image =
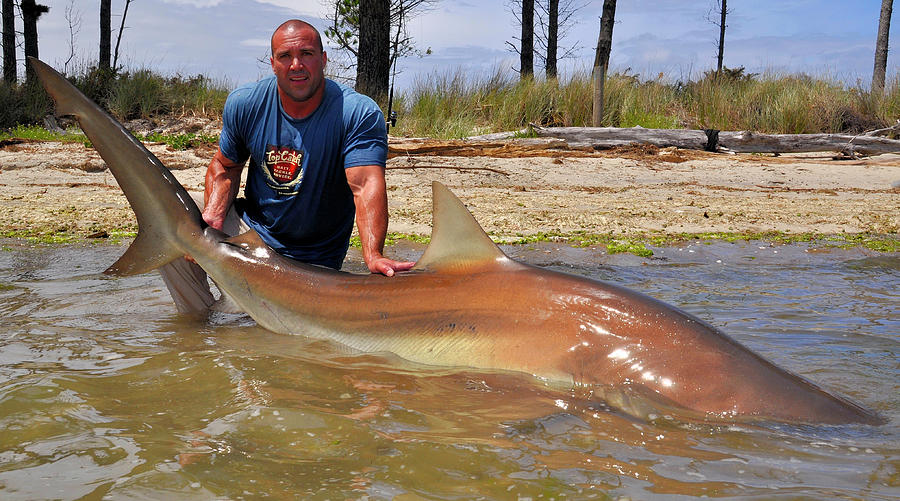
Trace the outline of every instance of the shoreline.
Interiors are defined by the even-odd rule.
[[[732,155],[636,146],[596,152],[518,148],[514,140],[498,152],[472,151],[440,154],[441,141],[391,138],[391,156],[388,163],[389,234],[420,241],[431,232],[431,181],[442,182],[462,200],[487,233],[500,243],[567,242],[574,246],[605,246],[611,251],[623,246],[639,253],[641,248],[689,239],[734,240],[760,239],[771,242],[818,240],[888,252],[900,252],[900,155],[888,154],[854,160],[834,160],[830,154]],[[0,146],[0,236],[36,242],[61,243],[106,235],[115,240],[129,237],[136,227],[134,216],[118,186],[95,151],[80,143],[26,142]],[[146,144],[189,191],[201,191],[211,148],[175,150],[159,142]]]

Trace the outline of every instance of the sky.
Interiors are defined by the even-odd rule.
[[[132,0],[127,14],[119,60],[128,69],[148,68],[166,75],[192,76],[202,74],[231,87],[272,74],[267,60],[271,33],[284,19],[302,18],[324,31],[329,0]],[[736,2],[729,2],[724,57],[725,67],[743,67],[753,73],[808,74],[868,88],[871,80],[881,0],[763,0]],[[409,22],[409,31],[423,55],[404,58],[398,63],[396,87],[400,92],[433,75],[447,76],[462,73],[477,79],[502,70],[512,72],[518,67],[518,55],[508,49],[507,42],[515,43],[520,29],[507,0],[435,0],[433,7]],[[671,82],[693,78],[715,67],[718,27],[708,20],[714,0],[618,0],[610,61],[611,71],[628,71],[644,79],[663,78]],[[43,0],[52,8],[38,23],[40,57],[57,68],[75,72],[98,59],[99,35],[99,0]],[[560,46],[574,47],[574,57],[560,62],[562,78],[590,69],[593,62],[602,5],[600,0],[570,0],[571,4],[582,5]],[[113,26],[117,31],[126,0],[112,0]],[[897,74],[900,56],[889,52],[888,79]],[[898,16],[895,11],[890,48],[900,43]],[[343,56],[325,40],[334,71]],[[71,9],[78,28],[72,31],[65,12]],[[66,66],[73,47],[75,56]]]

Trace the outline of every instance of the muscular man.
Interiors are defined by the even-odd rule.
[[[206,172],[203,217],[210,226],[230,233],[252,227],[276,252],[303,262],[339,269],[348,249],[354,218],[358,227],[363,257],[370,271],[390,276],[411,268],[415,263],[394,261],[382,255],[387,226],[387,200],[384,172],[387,150],[386,126],[383,115],[373,100],[324,77],[327,56],[316,28],[302,21],[290,20],[278,27],[271,38],[273,76],[237,89],[228,96],[223,115],[223,126],[218,149]],[[213,304],[204,273],[195,264],[179,261],[161,270],[180,312],[204,310]],[[242,170],[249,158],[250,163],[244,199],[236,200]]]

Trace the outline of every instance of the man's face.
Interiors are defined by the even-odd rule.
[[[318,97],[324,89],[324,69],[327,62],[327,54],[321,50],[315,32],[311,29],[305,28],[281,30],[273,35],[272,44],[273,51],[270,59],[277,81],[278,86],[283,96],[299,104],[304,103],[314,97]]]

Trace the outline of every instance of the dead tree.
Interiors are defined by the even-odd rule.
[[[99,68],[102,70],[111,70],[111,0],[100,0],[100,40],[99,47],[100,51],[99,58]]]
[[[127,16],[128,10],[130,3],[134,0],[126,0],[117,37],[114,53],[112,68],[117,71],[118,67],[119,51],[120,45],[124,30],[126,28],[125,23]]]
[[[558,72],[557,67],[558,32],[559,12],[559,0],[549,0],[548,6],[547,35],[545,70],[547,78],[555,78]]]
[[[540,61],[544,68],[546,77],[553,78],[557,77],[559,61],[576,56],[579,49],[581,48],[577,42],[570,46],[564,42],[569,31],[578,21],[578,12],[587,4],[576,0],[543,0],[536,3],[535,16],[535,46],[534,55],[536,60]]]
[[[519,71],[522,78],[527,78],[533,76],[534,60],[534,0],[522,0],[521,21],[521,28],[520,67]]]
[[[890,20],[892,13],[892,0],[882,0],[882,2],[876,46],[872,86],[872,93],[882,94],[884,89],[888,50]]]
[[[82,19],[80,11],[77,10],[75,0],[70,0],[70,1],[65,10],[65,18],[67,22],[69,30],[69,54],[64,64],[64,69],[63,73],[67,74],[69,69],[69,65],[75,57],[76,47],[76,40],[80,31]]]
[[[22,0],[20,6],[23,18],[23,34],[26,60],[29,57],[39,58],[37,22],[40,17],[49,11],[49,6],[40,4],[36,4],[35,0]],[[26,84],[29,85],[36,83],[35,76],[31,65],[26,64]]]
[[[2,0],[2,36],[3,58],[3,78],[8,83],[13,84],[17,81],[16,68],[15,23],[15,15],[14,10],[15,4],[14,0]]]
[[[718,77],[721,73],[723,68],[724,48],[726,26],[726,17],[728,12],[727,5],[727,0],[717,0],[716,5],[718,12],[713,12],[713,14],[718,14],[718,21],[711,15],[712,22],[719,28],[719,36],[717,46],[717,63],[716,76]]]
[[[599,127],[602,120],[603,112],[603,90],[605,82],[605,77],[608,70],[608,63],[611,50],[612,37],[616,5],[616,0],[604,0],[597,45],[595,53],[595,58],[593,70],[593,107],[592,122],[595,127]]]

